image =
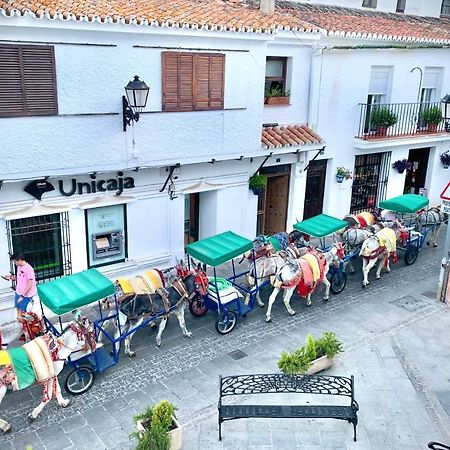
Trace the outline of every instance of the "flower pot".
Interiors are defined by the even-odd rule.
[[[437,132],[438,124],[434,124],[428,123],[427,126],[427,131],[432,133],[436,133]]]
[[[327,369],[333,365],[336,359],[332,358],[328,358],[327,356],[323,356],[319,358],[314,360],[309,368],[306,372],[306,374],[310,374],[308,375],[314,374]]]
[[[254,195],[260,195],[260,194],[262,190],[262,188],[258,188],[252,187],[251,189]]]
[[[288,105],[289,103],[289,96],[281,96],[277,97],[265,97],[265,99],[264,103],[268,105]]]
[[[344,180],[344,175],[336,174],[336,180],[338,183],[342,183]]]
[[[448,169],[449,168],[449,164],[447,163],[443,163],[443,165],[444,169]]]
[[[405,171],[406,168],[397,168],[398,173],[401,174]]]
[[[169,450],[181,450],[182,446],[182,429],[181,425],[173,415],[172,419],[174,428],[168,432],[171,436],[171,442]],[[144,420],[138,420],[136,423],[137,430],[142,432],[146,430],[148,421]]]
[[[376,125],[376,136],[380,136],[382,137],[387,136],[387,131],[388,127],[378,125],[377,127]]]

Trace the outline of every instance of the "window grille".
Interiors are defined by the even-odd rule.
[[[376,208],[380,201],[385,199],[389,170],[391,156],[391,152],[380,153],[355,156],[355,162],[350,213],[357,213]]]
[[[19,219],[15,219],[7,222],[7,228],[9,252],[10,256],[16,253],[23,254],[27,262],[29,262],[35,271],[37,281],[43,281],[68,275],[72,273],[71,253],[70,244],[70,232],[68,212],[57,214],[49,214],[41,216]],[[15,273],[14,263],[11,261],[11,272]]]

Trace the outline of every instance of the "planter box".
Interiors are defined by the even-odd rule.
[[[182,450],[182,428],[180,424],[175,417],[172,417],[174,428],[168,432],[171,436],[171,441],[170,450]],[[144,420],[138,420],[136,423],[136,427],[138,431],[145,431],[147,428],[146,423],[148,422]]]
[[[265,97],[265,99],[264,103],[268,105],[288,105],[290,97],[288,96],[284,97]]]
[[[310,374],[308,375],[314,374],[327,369],[333,365],[336,359],[332,358],[328,358],[327,356],[323,356],[313,361],[312,364],[306,372],[306,374]]]

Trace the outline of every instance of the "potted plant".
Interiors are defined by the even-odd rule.
[[[180,450],[182,447],[182,429],[174,414],[175,406],[167,400],[162,400],[153,406],[148,406],[144,412],[133,417],[137,431],[130,434],[130,438],[139,440],[135,450]]]
[[[412,163],[406,159],[402,159],[404,160],[398,160],[393,163],[392,166],[395,170],[396,168],[399,174],[403,173],[406,170],[410,170],[412,167]]]
[[[388,107],[382,106],[374,106],[371,113],[370,118],[370,123],[376,127],[376,135],[381,136],[387,136],[387,129],[391,126],[397,123],[397,117]]]
[[[429,107],[425,108],[421,113],[421,118],[427,125],[427,130],[430,132],[436,132],[438,125],[443,121],[442,112],[439,106]]]
[[[264,103],[270,105],[274,105],[289,104],[290,91],[280,87],[271,87],[265,94],[265,98]]]
[[[312,335],[308,333],[306,345],[298,349],[291,353],[286,352],[282,352],[281,358],[278,362],[278,366],[284,374],[313,374],[331,367],[335,361],[335,356],[343,351],[343,345],[333,332],[324,332],[320,338],[314,339]]]
[[[347,180],[352,178],[352,173],[350,170],[343,167],[337,167],[336,172],[336,181],[339,183],[341,183],[345,180],[343,179]]]
[[[443,165],[445,169],[448,169],[450,165],[450,152],[448,149],[447,151],[441,154],[440,153],[440,158]]]
[[[265,188],[267,184],[267,177],[268,176],[264,175],[255,174],[249,178],[249,189],[251,189],[255,195],[259,195],[261,192],[261,190]]]

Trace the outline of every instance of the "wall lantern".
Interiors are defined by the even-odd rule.
[[[144,81],[139,80],[139,76],[135,75],[133,80],[129,82],[125,88],[126,96],[122,96],[123,110],[123,131],[126,132],[126,127],[131,125],[132,121],[138,122],[139,118],[139,112],[146,106],[149,90],[149,88]]]
[[[448,94],[444,96],[444,97],[441,101],[444,107],[444,115],[443,113],[445,124],[445,130],[446,132],[450,132],[450,94]]]

